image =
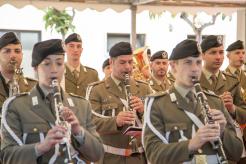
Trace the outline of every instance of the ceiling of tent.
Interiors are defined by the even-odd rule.
[[[67,2],[65,1],[72,2],[90,3],[109,4],[124,4],[131,5],[129,4],[140,5],[146,4],[159,5],[157,6],[162,5],[167,6],[165,5],[178,6],[207,6],[211,7],[215,6],[228,7],[242,7],[243,4],[246,8],[246,0],[59,0],[57,1],[62,1]]]
[[[27,5],[32,5],[40,9],[48,8],[48,6],[52,6],[60,10],[62,10],[68,7],[72,7],[78,10],[83,10],[88,8],[93,9],[99,11],[103,11],[110,8],[118,12],[121,12],[127,9],[129,9],[133,6],[137,6],[137,12],[141,12],[145,10],[148,10],[155,13],[166,11],[172,12],[174,14],[178,13],[182,11],[188,12],[192,14],[202,11],[206,12],[209,14],[213,14],[219,11],[223,12],[225,14],[230,14],[238,10],[246,10],[246,0],[0,0],[0,6],[6,4],[10,4],[18,8],[21,8]]]

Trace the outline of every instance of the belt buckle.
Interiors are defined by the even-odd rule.
[[[125,152],[125,156],[130,156],[132,154],[132,150],[130,149],[126,149]]]

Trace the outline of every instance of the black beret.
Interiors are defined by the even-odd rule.
[[[244,49],[244,46],[242,41],[241,40],[237,40],[237,41],[229,45],[227,49],[225,50],[227,51],[231,51],[239,49]]]
[[[173,50],[170,56],[169,60],[175,60],[182,59],[188,57],[199,57],[200,53],[201,53],[200,50],[199,46],[197,42],[193,40],[185,39],[187,40],[184,40],[178,44],[176,46]]]
[[[20,42],[16,35],[12,32],[8,32],[4,34],[0,39],[0,49],[1,49],[9,44],[20,44]]]
[[[167,52],[162,50],[163,51],[159,51],[155,53],[151,56],[150,61],[154,61],[156,59],[168,59],[168,55]]]
[[[110,65],[109,62],[109,58],[107,59],[103,62],[102,68],[103,70],[106,66]]]
[[[64,55],[65,52],[63,46],[62,40],[58,39],[52,39],[48,40],[36,43],[33,48],[32,55],[32,65],[33,67],[37,66],[49,55]]]
[[[116,57],[122,55],[132,55],[133,51],[132,50],[131,44],[127,42],[121,42],[117,43],[110,49],[109,54],[110,57]]]
[[[222,46],[223,40],[224,39],[220,36],[208,35],[210,36],[208,36],[204,39],[202,41],[201,45],[202,53],[206,52],[207,50],[214,47],[218,47]]]
[[[75,33],[71,34],[65,39],[65,44],[67,44],[71,42],[82,42],[82,40],[79,34]]]

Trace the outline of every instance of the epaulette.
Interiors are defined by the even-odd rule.
[[[223,75],[231,77],[235,79],[236,79],[238,78],[234,75],[225,71],[222,71]]]
[[[18,97],[25,96],[25,95],[29,95],[30,92],[21,92],[23,93],[19,93],[14,96]]]
[[[104,82],[104,80],[100,80],[102,81],[91,82],[93,83],[88,84],[88,86],[95,86]]]
[[[97,70],[93,68],[87,66],[83,66],[87,68],[86,69],[92,70],[97,72]]]
[[[203,93],[207,95],[213,96],[217,98],[221,98],[213,92],[214,91],[208,90],[203,90]]]
[[[166,95],[168,92],[166,91],[162,91],[158,92],[147,95],[147,97],[158,97]]]
[[[29,77],[25,77],[25,79],[27,79],[29,81],[37,82],[37,80]]]
[[[79,96],[79,95],[73,93],[69,93],[69,95],[75,97],[85,99],[83,96]]]
[[[141,83],[148,85],[150,85],[146,82],[141,80],[135,80],[136,82]]]

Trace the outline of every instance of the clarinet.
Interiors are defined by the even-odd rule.
[[[125,81],[124,81],[126,92],[126,98],[128,105],[128,109],[126,110],[133,111],[133,110],[130,106],[130,99],[132,95],[130,89],[130,78],[129,74],[125,74]],[[131,135],[131,139],[129,145],[133,146],[132,147],[132,155],[136,155],[140,153],[138,149],[137,142],[137,141],[136,137],[132,136]],[[133,121],[133,122],[132,126],[135,127],[136,125],[136,121]]]
[[[210,108],[208,103],[207,98],[203,92],[199,82],[196,77],[192,77],[192,79],[194,86],[196,94],[197,97],[202,109],[204,117],[205,117],[205,123],[212,124],[216,123],[215,122],[212,117],[209,111]],[[223,145],[220,137],[219,139],[215,141],[211,141],[212,148],[216,151],[216,154],[219,164],[228,164],[228,162],[226,158],[225,152],[223,148]]]
[[[61,113],[63,109],[63,105],[61,95],[60,87],[59,83],[57,79],[53,79],[51,83],[51,84],[53,91],[53,95],[55,107],[55,111],[56,119],[55,124],[58,125],[62,126],[66,129],[67,129],[65,136],[60,144],[60,150],[64,151],[65,156],[64,163],[73,164],[73,161],[71,156],[70,147],[70,142],[71,130],[71,126],[68,122],[64,120],[63,115],[62,117]]]
[[[133,111],[133,110],[130,106],[130,99],[132,95],[130,89],[130,78],[129,74],[125,74],[125,81],[124,81],[126,92],[126,100],[128,104],[128,109],[129,111]],[[133,125],[134,127],[135,125],[135,121]]]

